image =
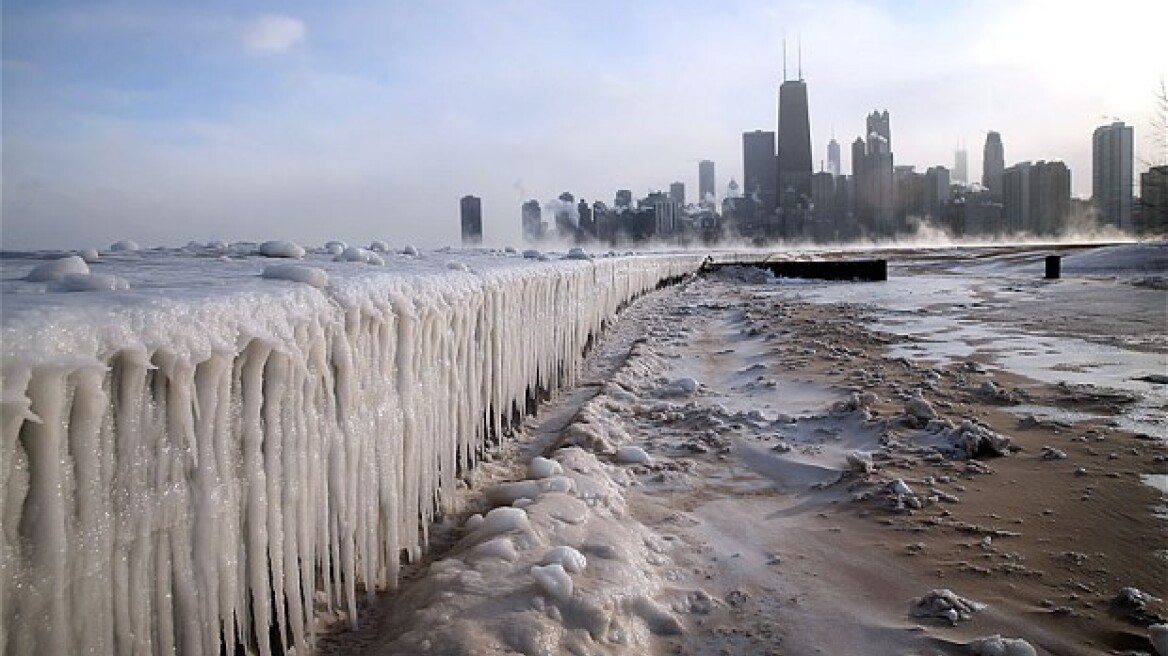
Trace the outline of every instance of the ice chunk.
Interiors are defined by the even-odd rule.
[[[477,531],[487,536],[505,533],[515,530],[528,530],[530,526],[527,514],[523,509],[510,507],[498,507],[487,513]]]
[[[563,474],[563,469],[559,463],[537,455],[528,465],[528,478],[535,479],[542,479]]]
[[[936,589],[931,591],[926,595],[914,601],[910,610],[910,616],[918,618],[939,618],[947,620],[954,625],[959,621],[972,620],[973,614],[986,608],[985,604],[980,603],[961,598],[948,589]]]
[[[99,254],[97,250],[92,248],[84,249],[78,252],[78,255],[86,262],[91,264],[99,261]]]
[[[689,396],[695,394],[699,388],[699,383],[693,377],[684,377],[672,381],[665,386],[661,391],[662,396]]]
[[[415,246],[411,245],[406,245],[401,251],[403,255],[412,256],[419,256],[419,251]]]
[[[582,248],[576,247],[572,247],[564,259],[579,260],[591,260],[592,256],[584,251]]]
[[[539,250],[535,249],[528,249],[524,250],[522,254],[524,258],[529,259],[540,259],[543,254]]]
[[[108,274],[76,273],[71,273],[50,284],[49,288],[51,291],[64,292],[115,291],[129,289],[129,283],[123,278]]]
[[[261,243],[258,249],[259,254],[268,257],[299,259],[303,258],[306,253],[304,248],[292,242],[286,241],[272,240]]]
[[[571,578],[560,563],[554,563],[544,566],[535,565],[531,567],[530,572],[541,590],[548,595],[562,601],[571,598],[573,591],[573,583]]]
[[[568,572],[577,574],[582,572],[586,569],[587,563],[586,557],[578,550],[569,546],[557,546],[547,553],[542,560],[543,564],[559,563]]]
[[[460,271],[469,271],[469,269],[465,263],[456,261],[447,262],[446,267],[451,270]]]
[[[390,249],[387,243],[383,241],[377,240],[373,240],[369,246],[369,250],[376,253],[388,253]]]
[[[269,279],[285,280],[307,284],[317,288],[325,288],[328,284],[328,276],[326,272],[317,268],[294,264],[273,264],[265,267],[262,273],[262,278]]]
[[[347,247],[346,243],[342,241],[334,241],[325,242],[324,251],[331,255],[341,255]]]
[[[617,448],[615,456],[616,462],[623,464],[649,464],[651,460],[650,456],[641,447],[635,446],[623,446]]]
[[[138,243],[132,240],[124,239],[116,242],[110,245],[109,250],[113,252],[131,252],[140,250],[140,247]]]
[[[89,274],[89,269],[86,260],[79,256],[73,255],[42,263],[34,268],[25,276],[25,280],[32,282],[46,282],[59,280],[68,274]]]

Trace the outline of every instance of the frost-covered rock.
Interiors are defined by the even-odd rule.
[[[325,243],[324,247],[324,251],[330,255],[341,255],[346,250],[347,246],[346,242],[333,240]]]
[[[935,589],[919,599],[914,600],[910,608],[910,615],[915,618],[937,618],[946,620],[953,624],[972,619],[974,614],[985,609],[986,605],[960,597],[948,589]]]
[[[848,465],[851,470],[861,473],[867,474],[872,472],[874,468],[874,464],[872,454],[868,452],[858,451],[853,451],[847,454],[846,459]]]
[[[929,421],[938,418],[937,413],[929,401],[918,395],[911,398],[906,402],[905,409],[905,414],[914,420],[917,426],[926,426]]]
[[[959,426],[947,432],[955,447],[968,458],[974,458],[988,456],[1003,456],[1009,454],[1010,438],[1000,434],[980,424],[965,419]]]
[[[260,244],[258,250],[259,254],[266,257],[296,259],[300,259],[304,257],[306,253],[305,249],[296,243],[288,241],[270,240]]]
[[[73,255],[42,263],[33,268],[23,279],[30,282],[46,282],[57,281],[70,274],[88,274],[90,271],[85,259],[79,256]]]
[[[691,377],[683,377],[671,381],[665,385],[660,390],[659,395],[663,397],[682,397],[691,396],[699,390],[700,386],[699,382]]]
[[[486,541],[477,545],[470,550],[469,554],[469,558],[476,560],[495,559],[507,562],[512,562],[516,560],[519,555],[512,540],[508,537],[504,536],[500,536]]]
[[[1037,656],[1037,650],[1025,640],[1018,638],[1004,638],[998,635],[976,639],[968,644],[971,653],[977,656]]]
[[[284,263],[267,265],[260,276],[266,279],[283,280],[306,284],[319,289],[327,288],[328,282],[328,274],[321,269],[297,264]]]
[[[70,273],[49,284],[49,290],[57,292],[87,292],[116,291],[129,289],[130,285],[124,278],[109,274],[77,273]]]

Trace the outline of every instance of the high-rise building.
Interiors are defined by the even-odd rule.
[[[832,137],[827,146],[827,170],[833,177],[837,177],[842,174],[841,159],[841,152],[839,143]]]
[[[482,227],[482,220],[481,199],[470,194],[461,198],[460,203],[461,236],[463,245],[477,245],[482,243],[483,232]]]
[[[780,196],[779,203],[785,208],[806,205],[811,196],[811,175],[813,171],[809,118],[807,85],[801,78],[796,80],[783,80],[779,92],[779,113],[777,137],[777,189]]]
[[[676,205],[683,206],[685,205],[685,185],[681,182],[675,182],[670,184],[670,190],[669,194],[670,198]]]
[[[521,212],[522,230],[524,240],[533,241],[543,238],[544,228],[542,220],[542,210],[541,205],[538,200],[532,199],[523,203]]]
[[[1144,233],[1157,234],[1168,234],[1168,165],[1153,166],[1140,176],[1140,231]]]
[[[954,184],[965,185],[969,185],[968,168],[968,154],[964,147],[959,146],[955,151],[954,160],[954,167],[952,175],[952,181]]]
[[[614,200],[614,209],[619,210],[632,208],[633,204],[633,198],[632,191],[627,189],[621,189],[616,192]]]
[[[1109,125],[1097,127],[1093,135],[1093,145],[1092,192],[1094,205],[1101,223],[1112,225],[1126,231],[1132,230],[1133,157],[1133,129],[1120,120]]]
[[[776,192],[777,182],[775,146],[775,132],[756,130],[743,134],[744,178],[744,196],[755,199],[762,214],[766,217],[772,216],[777,206],[777,196]]]
[[[1003,229],[1009,233],[1019,233],[1025,231],[1033,231],[1033,219],[1031,215],[1031,182],[1032,164],[1027,161],[1020,162],[1005,169],[1003,173],[1003,189],[1002,193],[1003,215]]]
[[[1063,231],[1070,211],[1070,171],[1062,161],[1039,161],[1035,163],[1021,162],[1003,170],[1002,222],[1001,229],[1011,233],[1025,232],[1045,236],[1057,235]]]
[[[983,152],[983,166],[982,185],[990,192],[992,197],[1000,199],[1002,195],[1002,178],[1004,170],[1004,150],[1000,134],[995,131],[988,131]]]
[[[934,219],[940,219],[943,214],[944,207],[950,198],[950,172],[945,166],[935,166],[927,169],[925,176],[925,213]]]
[[[716,193],[715,162],[708,160],[701,160],[698,166],[698,190],[699,196],[698,201],[700,205],[713,206],[716,204]]]
[[[891,146],[890,118],[887,110],[881,112],[874,112],[866,118],[867,141],[859,137],[852,146],[854,185],[854,212],[859,229],[873,236],[886,236],[894,233],[895,191],[894,162]]]

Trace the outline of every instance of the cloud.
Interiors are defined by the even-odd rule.
[[[244,43],[249,51],[259,54],[278,54],[286,52],[303,40],[307,30],[304,22],[291,17],[279,15],[264,15],[255,20],[249,27],[244,35]]]

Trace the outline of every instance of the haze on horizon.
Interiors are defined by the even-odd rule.
[[[742,132],[775,129],[785,32],[788,78],[799,74],[795,42],[802,42],[801,70],[809,90],[813,155],[818,169],[832,134],[841,144],[844,172],[851,172],[849,143],[863,132],[865,116],[874,109],[889,110],[896,164],[952,167],[954,146],[965,144],[971,178],[979,178],[985,129],[1001,132],[1007,165],[1023,160],[1062,159],[1070,166],[1074,196],[1090,196],[1091,130],[1118,117],[1135,128],[1137,176],[1157,154],[1150,139],[1156,92],[1168,68],[1162,46],[1168,3],[1144,0],[1066,4],[1052,0],[936,2],[880,0],[689,2],[542,3],[530,0],[420,4],[347,1],[323,6],[303,1],[235,4],[5,0],[3,7],[3,190],[0,246],[6,249],[103,247],[123,237],[148,245],[180,245],[190,240],[288,239],[315,245],[330,239],[430,246],[458,243],[458,197],[481,195],[487,244],[520,243],[520,203],[531,197],[546,202],[567,189],[579,199],[611,201],[617,188],[639,196],[681,180],[696,197],[697,161],[715,160],[719,195],[732,177],[742,182]]]

